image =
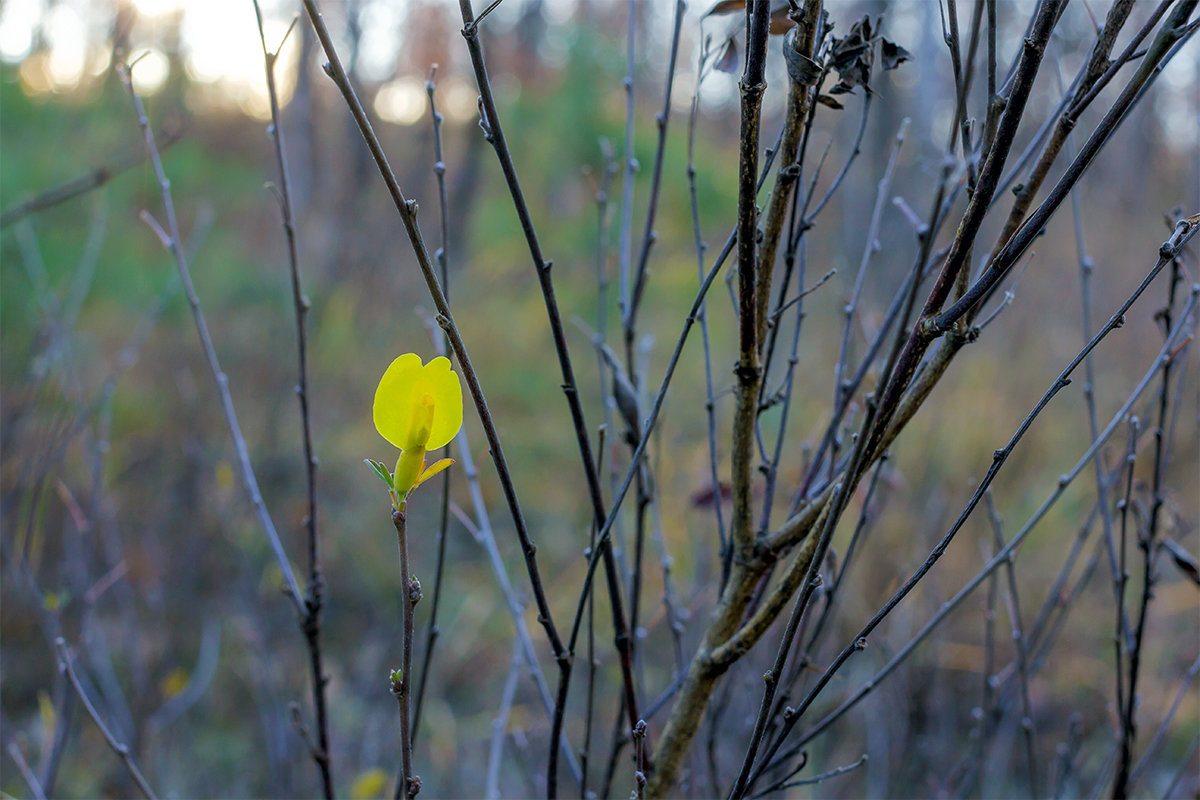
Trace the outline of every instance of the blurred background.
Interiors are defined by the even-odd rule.
[[[163,214],[132,104],[114,74],[114,51],[139,59],[131,74],[158,135],[195,281],[266,501],[299,577],[304,575],[305,478],[297,402],[295,332],[261,48],[250,0],[6,0],[0,7],[0,490],[3,562],[1,737],[38,771],[55,764],[54,796],[130,796],[135,787],[57,674],[54,638],[66,637],[100,711],[163,796],[312,796],[320,787],[290,706],[312,723],[307,654],[270,550],[237,473],[234,450],[171,258],[140,213]],[[385,677],[399,659],[401,585],[386,493],[361,461],[396,456],[371,425],[370,403],[381,372],[401,352],[432,354],[429,300],[402,227],[340,96],[321,70],[321,50],[303,17],[284,42],[277,67],[309,314],[310,399],[316,451],[334,773],[340,795],[390,797],[398,761],[396,711]],[[539,290],[498,165],[478,126],[475,89],[455,3],[429,0],[346,0],[321,6],[432,249],[439,243],[434,141],[425,83],[436,63],[435,97],[444,122],[450,300],[504,440],[560,627],[569,623],[583,573],[590,512]],[[634,2],[635,149],[624,153],[627,4],[602,0],[507,0],[480,27],[502,119],[548,257],[593,429],[605,418],[589,332],[597,326],[597,266],[615,279],[623,157],[638,158],[632,212],[635,245],[644,222],[671,36],[671,3]],[[893,450],[865,551],[818,662],[822,666],[927,555],[1021,419],[1083,342],[1075,225],[1064,207],[1028,256],[1010,305],[962,356]],[[935,2],[827,2],[838,31],[870,13],[913,60],[877,77],[859,156],[807,241],[808,281],[838,270],[808,303],[781,490],[790,494],[828,417],[843,316],[880,177],[902,118],[912,118],[890,191],[923,214],[941,169],[954,108],[953,84]],[[1093,326],[1106,319],[1152,266],[1173,210],[1200,211],[1200,49],[1194,41],[1173,60],[1078,188],[1083,248],[1094,261]],[[949,785],[983,687],[983,593],[810,752],[820,771],[871,753],[868,764],[818,790],[841,796],[933,796]],[[462,523],[451,520],[437,645],[415,757],[426,796],[482,796],[487,749],[509,668],[514,628],[485,551]],[[715,596],[716,542],[703,395],[704,356],[695,336],[685,351],[654,447],[662,537],[670,553],[690,657]],[[702,47],[736,33],[743,22],[692,3],[684,16],[640,348],[655,388],[698,286],[687,178],[687,128]],[[1082,775],[1096,775],[1113,742],[1112,587],[1102,567],[1083,587],[1044,670],[1031,687],[1044,752],[1071,741]],[[1010,534],[1030,515],[1090,444],[1081,379],[1047,409],[994,488]],[[700,225],[712,258],[731,229],[736,201],[738,74],[709,73],[699,88],[694,147]],[[1151,737],[1196,655],[1197,587],[1163,558],[1149,623],[1140,743]],[[992,531],[981,514],[831,691],[852,692],[984,563]],[[1117,410],[1161,346],[1162,278],[1097,353],[1095,395],[1101,425]],[[1182,367],[1167,498],[1172,540],[1198,552],[1198,388],[1194,347]],[[1095,482],[1082,476],[1023,546],[1017,563],[1027,609],[1037,609],[1094,504]],[[548,725],[532,682],[518,681],[499,786],[505,797],[541,793]],[[1036,85],[1028,118],[1040,126],[1083,61],[1107,4],[1069,4]],[[888,203],[861,309],[864,330],[873,330],[912,260],[913,226]],[[775,640],[771,635],[729,676],[728,739],[714,758],[724,781],[736,773]],[[718,282],[709,303],[722,477],[726,479],[735,339],[729,294]],[[645,692],[654,698],[671,682],[672,661],[658,567],[648,572],[642,629]],[[818,114],[810,150],[826,154],[819,194],[849,156],[862,115],[862,89]],[[1142,788],[1161,794],[1183,758],[1194,775],[1200,700],[1189,690]],[[523,600],[529,586],[477,419],[466,420],[501,553]],[[428,490],[410,513],[414,569],[431,591],[440,503]],[[594,730],[606,754],[619,679],[605,612],[597,614],[602,712]],[[786,77],[775,36],[770,51],[764,146],[775,140]],[[1033,3],[999,3],[1001,64],[1014,57]],[[22,203],[100,170],[104,185],[32,213]],[[1021,794],[1013,732],[985,795]],[[276,48],[298,12],[298,3],[263,1],[267,44]],[[2,756],[0,789],[30,796],[10,754]],[[1085,136],[1121,85],[1119,78],[1079,123]],[[605,208],[596,204],[609,153],[618,172]],[[526,615],[545,670],[554,670],[532,609]],[[461,471],[452,472],[452,503],[470,508]],[[578,744],[582,697],[573,697],[567,733]],[[1103,452],[1111,469],[1124,457],[1124,432]],[[620,772],[612,793],[626,795],[633,779]],[[692,794],[709,793],[697,764]],[[1036,133],[1032,122],[1019,135],[1019,153]]]

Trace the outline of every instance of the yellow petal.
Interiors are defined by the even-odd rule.
[[[425,448],[431,433],[436,407],[433,397],[427,393],[419,392],[414,399],[412,411],[412,420],[408,433],[408,440],[402,447],[406,450],[421,448]]]
[[[458,375],[451,370],[451,364],[447,358],[438,356],[422,369],[424,381],[423,388],[433,399],[436,408],[429,438],[425,445],[426,449],[432,450],[445,446],[458,434],[463,422],[463,400],[461,384]]]
[[[372,768],[358,775],[352,783],[348,794],[354,800],[369,800],[384,796],[389,776],[382,768]]]
[[[458,376],[453,372],[448,358],[438,357],[422,367],[419,355],[409,353],[396,358],[385,372],[375,392],[373,415],[376,428],[385,439],[404,451],[420,446],[429,449],[439,448],[449,443],[460,430],[462,423],[462,391]],[[432,420],[425,405],[433,405]]]
[[[413,398],[422,369],[420,357],[412,352],[398,357],[390,364],[381,379],[375,393],[373,408],[374,423],[379,433],[389,442],[400,449],[404,449],[408,443],[413,420]]]
[[[189,682],[189,674],[184,670],[176,668],[172,671],[160,681],[160,691],[164,697],[169,698],[174,697],[182,692],[187,686]]]

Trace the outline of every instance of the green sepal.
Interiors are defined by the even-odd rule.
[[[392,474],[384,464],[378,461],[371,459],[364,459],[364,463],[370,467],[374,472],[385,484],[391,491],[393,484]]]

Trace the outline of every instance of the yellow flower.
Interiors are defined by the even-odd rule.
[[[426,468],[425,452],[443,447],[455,437],[463,424],[463,405],[461,385],[448,360],[439,356],[423,366],[418,355],[410,353],[398,357],[389,365],[376,389],[373,406],[374,423],[379,433],[389,442],[402,451],[389,481],[393,503],[398,506],[404,502],[411,491],[430,477],[453,463],[453,459],[442,459]],[[371,464],[383,477],[387,470],[376,462]]]

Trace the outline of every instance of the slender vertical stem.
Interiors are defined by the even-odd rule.
[[[35,800],[46,800],[46,795],[40,782],[28,764],[21,749],[15,741],[10,741],[6,748],[12,759],[20,772]]]
[[[1002,105],[997,95],[997,0],[982,0],[986,5],[987,27],[987,53],[986,58],[987,88],[985,124],[983,134],[980,141],[980,146],[984,150],[991,148],[992,138]]]
[[[318,743],[311,754],[320,771],[324,796],[330,800],[334,797],[326,690],[328,680],[324,673],[320,634],[324,581],[320,566],[316,485],[317,458],[313,444],[309,408],[307,351],[307,314],[311,305],[301,286],[297,231],[275,74],[275,68],[282,43],[272,52],[267,47],[262,15],[258,0],[253,0],[265,64],[266,79],[271,112],[271,134],[274,142],[279,180],[278,197],[287,247],[297,334],[298,376],[296,391],[300,409],[307,492],[307,510],[305,525],[307,535],[309,574],[302,625],[308,647]]]
[[[1134,105],[1145,93],[1180,44],[1195,33],[1197,28],[1187,24],[1188,17],[1196,8],[1197,0],[1181,0],[1147,49],[1136,72],[1098,124],[1046,198],[991,258],[988,266],[961,298],[935,316],[929,316],[914,337],[927,339],[945,331],[984,301],[1016,264],[1025,251],[1040,234],[1046,223]],[[1012,98],[998,124],[997,145],[1006,140],[1011,147],[1011,137],[1006,134],[1004,122],[1012,107]]]
[[[1132,746],[1136,731],[1135,714],[1138,681],[1144,649],[1148,610],[1153,593],[1156,543],[1162,506],[1164,502],[1164,478],[1168,455],[1165,433],[1169,415],[1169,389],[1174,357],[1167,359],[1163,367],[1157,407],[1157,419],[1153,430],[1154,440],[1149,517],[1143,530],[1138,533],[1138,545],[1142,555],[1142,588],[1137,623],[1130,643],[1128,687],[1126,694],[1119,763],[1113,790],[1114,799],[1128,796],[1130,772],[1132,768]],[[1170,337],[1177,289],[1181,276],[1181,267],[1178,258],[1173,258],[1168,280],[1166,305],[1160,313],[1166,337]],[[1179,321],[1184,324],[1189,310],[1185,309]]]
[[[789,732],[844,663],[855,653],[860,651],[866,638],[939,559],[975,508],[1001,468],[1042,410],[1069,381],[1069,377],[1088,354],[1109,334],[1123,323],[1125,314],[1163,268],[1198,230],[1198,225],[1180,220],[1172,237],[1161,246],[1159,259],[1139,285],[1077,355],[1073,358],[1023,421],[1004,447],[994,452],[992,464],[965,508],[923,564],[861,630],[834,660],[790,718],[784,722],[759,766],[751,777],[751,784],[772,764],[771,760]],[[1183,326],[1176,324],[1150,368],[1135,388],[1127,401],[1071,470],[1061,476],[1055,489],[1035,514],[975,578],[950,600],[943,604],[938,612],[905,647],[859,691],[828,714],[801,738],[800,744],[810,741],[869,693],[972,591],[1017,548],[1050,506],[1060,497],[1075,477],[1090,463],[1095,451],[1106,441],[1128,410],[1168,359]],[[1194,309],[1200,288],[1193,288],[1183,313],[1186,317]]]
[[[845,385],[845,371],[849,354],[850,337],[853,326],[853,320],[865,283],[867,269],[871,256],[877,251],[876,240],[892,177],[910,120],[906,117],[901,121],[886,165],[878,183],[876,199],[872,212],[863,250],[850,299],[842,309],[845,317],[838,359],[835,370],[835,408],[840,408],[849,402],[849,386]]]
[[[415,605],[420,597],[420,586],[410,571],[407,543],[406,520],[407,512],[406,503],[401,502],[400,507],[392,510],[392,520],[397,533],[402,589],[402,665],[397,676],[394,670],[391,677],[392,691],[399,704],[402,766],[402,783],[404,794],[410,800],[416,796],[420,788],[420,779],[412,771],[412,744],[410,724],[411,664],[413,630],[413,614]]]
[[[619,234],[618,272],[619,284],[618,305],[623,319],[628,316],[632,307],[632,279],[631,274],[633,197],[635,177],[639,166],[634,153],[634,132],[636,101],[635,87],[636,63],[637,0],[628,0],[627,15],[626,74],[623,81],[625,97],[624,160],[624,173],[622,181],[622,197],[620,207],[621,224]]]
[[[981,671],[982,687],[980,703],[977,708],[976,725],[971,734],[975,741],[973,750],[974,762],[969,782],[965,784],[963,795],[974,795],[972,788],[978,785],[987,763],[986,757],[994,727],[993,720],[996,689],[993,679],[996,651],[996,610],[999,585],[997,575],[993,573],[989,576],[984,611],[984,657]],[[993,538],[992,559],[1003,545]]]
[[[723,509],[723,499],[719,474],[716,429],[716,411],[713,381],[712,357],[707,316],[707,303],[702,301],[697,316],[700,324],[705,373],[705,406],[707,426],[709,474],[712,502],[717,528],[718,551],[721,564],[720,591],[728,579],[727,559],[728,547]],[[707,52],[701,54],[687,126],[687,175],[693,231],[697,259],[698,281],[704,280],[706,244],[703,239],[700,220],[695,161],[695,137],[699,104],[700,87],[707,74],[703,66]]]
[[[552,262],[544,256],[500,121],[470,0],[460,0],[459,5],[464,26],[463,30],[480,94],[481,121],[487,138],[495,151],[528,246],[544,301],[562,377],[562,387],[570,411],[595,523],[604,524],[607,514],[585,419],[551,275]],[[614,643],[619,655],[626,707],[631,727],[639,720],[632,661],[633,647],[625,612],[618,570],[612,552],[611,541],[606,537],[599,540],[598,545],[604,564],[614,630]],[[572,658],[569,652],[560,656],[560,688],[552,734],[547,776],[548,795],[553,798],[557,792],[557,741],[561,732],[571,674]]]
[[[729,795],[732,800],[738,800],[745,796],[750,773],[762,742],[770,715],[773,700],[799,625],[805,610],[802,593],[797,599],[780,641],[773,664],[763,675],[765,688],[748,746],[740,770]]]
[[[645,227],[633,280],[630,300],[625,323],[627,342],[632,341],[636,325],[636,316],[645,286],[649,255],[656,238],[654,225],[662,181],[668,123],[671,107],[672,91],[684,12],[686,5],[682,0],[676,0],[663,103],[662,109],[656,116],[658,137],[652,173]]]
[[[1045,0],[1032,23],[1032,34],[1025,41],[1017,67],[1013,91],[999,120],[995,139],[980,170],[976,187],[964,212],[955,237],[942,269],[927,298],[918,321],[898,357],[879,395],[880,414],[872,429],[867,432],[869,438],[868,453],[877,453],[902,396],[909,385],[924,354],[933,340],[934,333],[929,324],[938,313],[952,290],[961,270],[965,269],[974,242],[995,192],[1018,129],[1048,42],[1064,0]],[[939,331],[944,333],[951,326],[948,321]]]
[[[443,585],[450,512],[451,470],[443,470],[442,475],[436,562],[429,621],[426,630],[421,673],[415,694],[415,705],[412,717],[412,739],[416,741],[422,715],[423,700],[432,660],[434,648],[440,634],[437,622]],[[440,271],[439,277],[443,292],[449,299],[448,264],[449,217],[445,177],[442,130],[443,115],[438,111],[435,98],[437,64],[431,70],[425,86],[430,108],[435,155],[434,171],[438,189],[438,198],[440,243],[435,255]],[[438,352],[443,352],[448,345],[442,332]],[[443,451],[443,458],[451,457],[451,445],[447,444]]]
[[[801,135],[806,122],[811,129],[812,98],[816,87],[789,80],[787,106],[783,138],[780,147],[780,165],[764,219],[761,248],[755,254],[757,271],[752,276],[755,285],[755,306],[756,346],[761,350],[764,341],[773,272],[785,214],[799,174],[798,155]],[[822,15],[822,1],[811,0],[805,4],[794,35],[785,38],[783,47],[793,47],[797,55],[810,60],[814,57]],[[743,82],[755,76],[750,73],[753,41],[748,38],[747,69]],[[745,133],[747,95],[743,86],[742,122]],[[739,180],[739,227],[743,220],[740,202],[744,181]],[[739,272],[740,276],[742,253],[739,249]],[[762,85],[763,79],[760,72],[756,80]],[[747,25],[750,32],[751,19],[748,15]],[[756,103],[762,103],[760,90]]]
[[[451,506],[455,513],[484,549],[505,600],[505,605],[510,615],[526,666],[548,720],[553,719],[555,703],[547,680],[540,665],[526,618],[525,601],[520,597],[510,578],[495,536],[479,479],[479,475],[466,434],[460,431],[455,443],[475,518],[469,518]],[[564,735],[560,740],[560,751],[572,775],[581,781],[581,773],[567,739]]]
[[[646,736],[647,726],[645,720],[639,720],[632,730],[632,736],[635,755],[635,788],[632,794],[632,800],[645,800],[646,774],[645,772],[648,758],[647,753]]]
[[[1092,278],[1095,264],[1086,251],[1079,187],[1071,193],[1072,214],[1080,272],[1081,322],[1085,341],[1092,335]],[[1109,499],[1109,487],[1104,475],[1105,469],[1102,454],[1097,453],[1094,466],[1098,503],[1101,518],[1103,540],[1106,547],[1114,592],[1119,591],[1119,576],[1113,530],[1113,522]],[[1090,355],[1085,361],[1085,381],[1083,389],[1089,434],[1094,440],[1098,430],[1095,399],[1096,385],[1094,358]],[[1118,599],[1115,603],[1119,615],[1118,628],[1127,628],[1128,623],[1123,602]],[[1117,646],[1118,697],[1121,690],[1122,680],[1120,676],[1122,647],[1118,635]],[[1074,136],[1067,136],[1068,154],[1073,158],[1075,154]]]
[[[1127,729],[1125,693],[1126,689],[1124,666],[1129,649],[1130,631],[1125,613],[1126,586],[1128,581],[1127,558],[1127,536],[1129,512],[1133,495],[1133,481],[1136,463],[1136,453],[1140,422],[1137,415],[1130,418],[1130,435],[1124,463],[1126,473],[1123,497],[1117,502],[1120,513],[1119,536],[1116,553],[1117,558],[1115,575],[1116,613],[1114,636],[1116,690],[1115,695],[1122,749],[1130,748],[1134,732]],[[1114,795],[1118,792],[1114,786]]]
[[[406,198],[343,66],[315,0],[303,0],[305,9],[328,59],[327,72],[341,93],[369,149],[404,226],[428,290],[438,312],[437,321],[445,332],[463,374],[486,436],[490,452],[518,537],[538,612],[538,620],[546,634],[560,669],[569,669],[569,658],[554,623],[536,558],[536,548],[529,533],[498,433],[476,372],[454,320],[445,294],[435,272],[417,220],[417,204]]]
[[[754,427],[757,416],[759,382],[761,378],[758,344],[757,277],[757,184],[762,98],[766,88],[765,79],[766,42],[769,24],[770,5],[768,0],[752,0],[747,5],[747,55],[745,71],[739,85],[741,96],[741,117],[737,214],[738,359],[736,369],[736,404],[732,442],[732,467],[733,503],[731,530],[734,560],[747,561],[753,546],[751,488]]]
[[[1184,675],[1175,697],[1167,713],[1155,733],[1142,756],[1132,770],[1129,780],[1129,786],[1131,790],[1140,776],[1150,763],[1168,733],[1169,727],[1187,694],[1192,682],[1200,672],[1200,656],[1192,662]],[[1170,792],[1163,795],[1170,796]]]
[[[1038,773],[1036,757],[1035,727],[1029,688],[1030,677],[1029,654],[1029,641],[1024,631],[1016,576],[1014,551],[1005,562],[1005,570],[1008,589],[1008,611],[1013,640],[1016,651],[1017,674],[1020,692],[1021,711],[1020,726],[1023,732],[1026,748],[1026,762],[1030,796],[1038,797]],[[985,502],[997,550],[1004,548],[1002,522],[994,504],[990,489],[985,495]]]
[[[109,747],[119,756],[137,787],[150,800],[156,800],[156,796],[138,767],[129,751],[129,747],[118,740],[103,721],[95,707],[85,692],[73,665],[73,658],[70,649],[62,637],[55,639],[55,644],[60,672],[64,672],[88,714],[101,732]],[[66,724],[64,719],[60,724]]]
[[[617,165],[610,142],[602,138],[599,143],[605,165],[594,197],[597,208],[597,222],[596,273],[597,283],[596,306],[596,339],[603,344],[607,333],[610,279],[608,269],[609,234],[611,221],[610,193],[617,170]],[[587,663],[587,675],[583,741],[580,751],[580,800],[588,800],[590,768],[595,709],[597,665],[595,646],[595,596],[590,586],[586,591],[587,631],[585,648]],[[605,361],[598,349],[597,360],[600,395],[604,402],[604,425],[598,438],[596,471],[601,475],[605,472],[606,432],[613,430],[613,409],[604,388],[606,370]],[[595,552],[598,530],[593,524],[589,544],[589,552]],[[609,470],[612,482],[617,480],[615,464]]]
[[[132,100],[148,150],[163,204],[166,223],[165,230],[156,221],[152,223],[164,245],[173,256],[209,367],[217,386],[223,413],[232,438],[243,482],[287,585],[286,593],[298,614],[303,614],[304,602],[292,567],[283,548],[280,537],[267,509],[250,460],[248,448],[238,421],[227,376],[221,368],[211,336],[196,293],[179,229],[169,180],[165,173],[153,132],[149,125],[144,106],[133,87],[128,68],[123,65],[117,69],[122,83]],[[153,221],[152,217],[144,212],[143,219]]]
[[[500,705],[496,717],[492,722],[492,731],[485,783],[485,797],[489,800],[497,800],[501,797],[499,785],[500,770],[503,753],[503,745],[508,722],[513,704],[522,660],[520,643],[515,640],[508,672],[502,692]]]
[[[649,255],[657,236],[654,226],[661,191],[668,122],[684,12],[687,5],[681,0],[676,0],[662,109],[656,117],[658,137],[651,177],[644,232],[623,321],[627,372],[635,389],[643,384],[635,365],[634,344],[636,336],[636,318],[646,284]],[[643,456],[640,464],[635,463],[636,481],[634,564],[629,583],[629,627],[634,633],[638,630],[641,607],[645,537],[649,505],[654,502],[652,477],[647,459]],[[631,636],[630,645],[638,668],[639,690],[643,688],[640,684],[642,663],[636,648],[636,638]],[[641,421],[635,420],[632,427],[635,437]],[[634,63],[630,61],[630,78]],[[639,403],[635,392],[634,405]],[[633,18],[629,25],[632,32]],[[634,440],[630,446],[637,447]]]

